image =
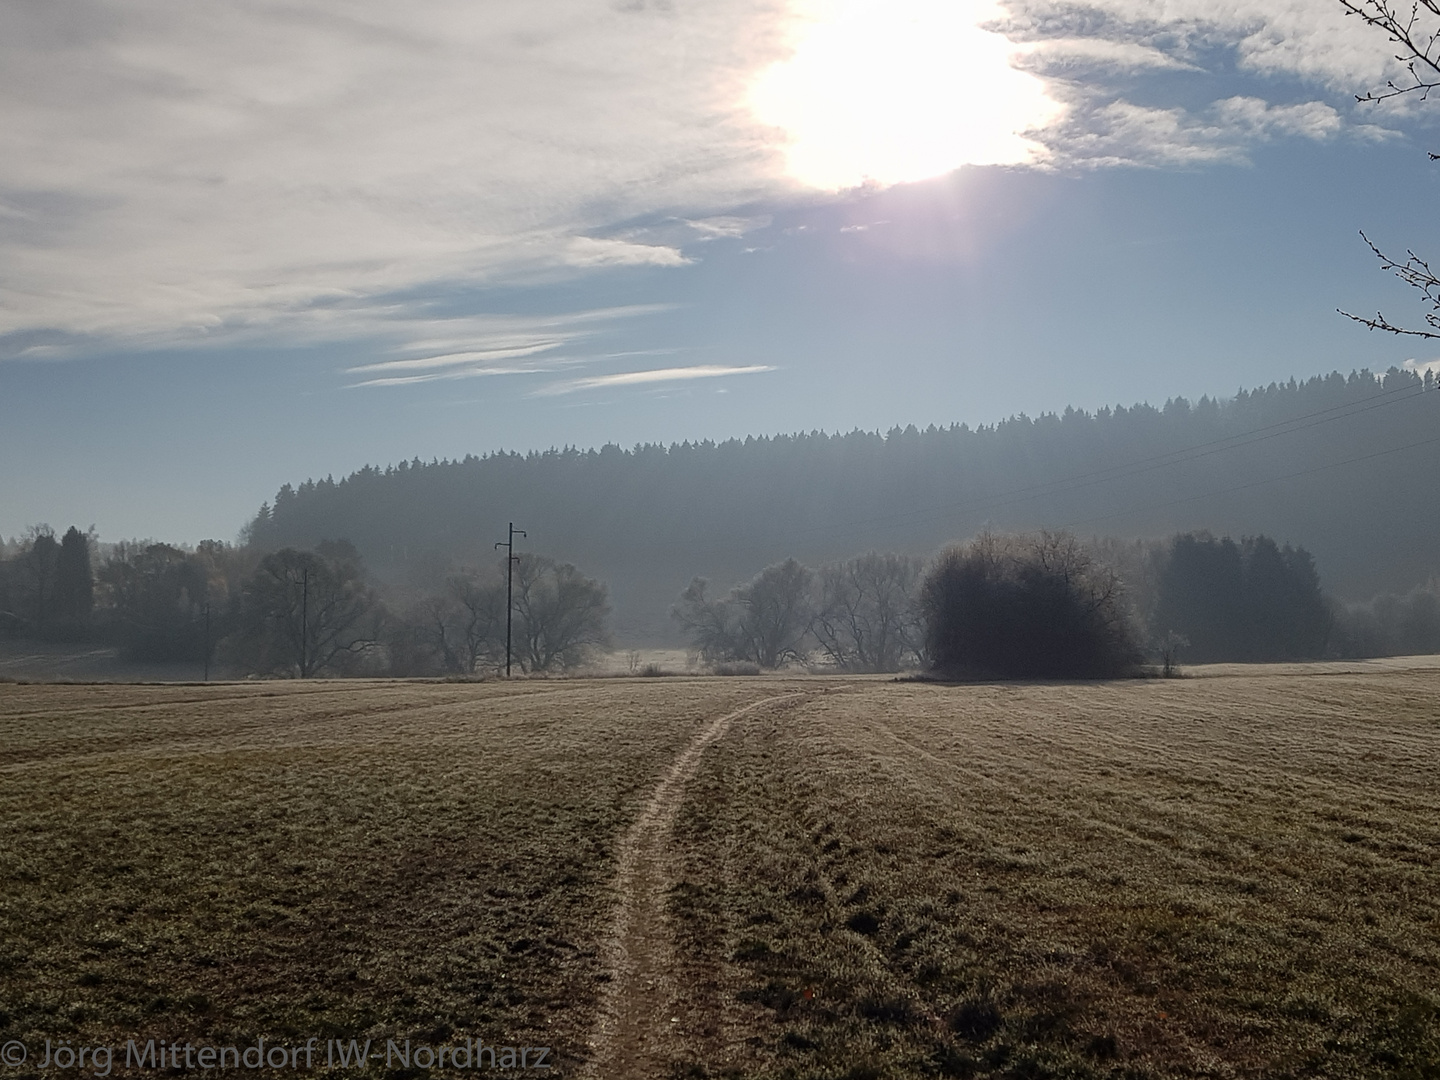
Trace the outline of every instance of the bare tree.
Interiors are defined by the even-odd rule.
[[[791,558],[767,568],[734,594],[742,611],[738,627],[745,650],[744,657],[764,668],[775,668],[789,661],[803,659],[803,646],[812,617],[811,591],[814,573]]]
[[[1355,96],[1359,102],[1376,102],[1411,94],[1426,100],[1430,91],[1440,86],[1440,28],[1433,24],[1440,19],[1440,0],[1415,0],[1409,5],[1393,3],[1389,0],[1338,0],[1347,13],[1384,32],[1392,44],[1400,48],[1395,58],[1404,65],[1407,75],[1398,82],[1388,79],[1384,88]]]
[[[693,648],[706,662],[747,661],[763,668],[776,668],[789,661],[803,659],[814,610],[812,594],[814,574],[792,558],[766,568],[746,584],[735,587],[724,600],[708,598],[706,580],[695,578],[671,613],[687,631]]]
[[[1440,86],[1440,0],[1416,0],[1408,5],[1394,3],[1390,0],[1337,0],[1347,13],[1384,33],[1397,50],[1395,57],[1404,67],[1406,74],[1398,79],[1389,79],[1383,88],[1356,95],[1358,103],[1376,103],[1409,94],[1426,101],[1430,92]],[[1382,267],[1419,292],[1431,309],[1424,316],[1427,328],[1422,329],[1395,324],[1379,311],[1372,317],[1359,316],[1340,309],[1341,314],[1373,330],[1431,339],[1440,338],[1440,277],[1433,272],[1427,260],[1408,247],[1404,259],[1393,257],[1380,248],[1362,231],[1362,239],[1380,261]],[[1429,156],[1432,161],[1440,159],[1433,151]]]
[[[520,555],[515,566],[514,594],[517,646],[516,659],[525,673],[574,668],[583,663],[594,650],[608,644],[607,622],[609,611],[607,592],[604,585],[583,575],[575,566],[534,554]]]
[[[464,671],[468,674],[503,662],[505,615],[505,589],[499,582],[484,582],[472,573],[452,576],[446,584],[452,609],[458,616],[454,623],[454,645],[463,659]]]
[[[248,613],[246,661],[258,669],[288,672],[304,678],[348,668],[357,656],[377,646],[375,618],[380,612],[374,596],[365,582],[358,555],[349,543],[322,543],[314,552],[286,548],[265,557],[245,590]]]
[[[682,594],[679,601],[671,610],[672,617],[681,624],[695,654],[705,663],[715,663],[734,659],[739,655],[738,609],[732,598],[717,599],[708,596],[708,580],[696,577]]]
[[[811,629],[825,655],[840,668],[853,671],[891,672],[919,662],[923,646],[923,628],[917,605],[918,589],[923,569],[922,559],[889,553],[871,553],[820,569],[820,599]]]
[[[445,582],[443,591],[422,596],[409,610],[403,622],[403,634],[415,642],[420,653],[429,657],[427,663],[449,673],[469,675],[504,663],[505,591],[503,584],[486,580],[469,570],[450,576]]]

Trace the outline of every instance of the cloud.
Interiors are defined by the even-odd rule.
[[[1076,117],[1065,127],[1046,135],[1063,158],[1090,166],[1145,165],[1193,166],[1245,160],[1249,146],[1278,137],[1294,136],[1323,141],[1336,136],[1346,127],[1339,113],[1327,103],[1316,101],[1275,107],[1257,98],[1236,96],[1219,101],[1197,115],[1181,108],[1155,108],[1118,100],[1088,109],[1076,108]]]
[[[1030,42],[1019,52],[1020,66],[1044,75],[1074,77],[1100,68],[1107,72],[1132,72],[1146,70],[1196,71],[1197,66],[1152,46],[1133,41],[1077,37],[1064,37]]]
[[[495,361],[522,358],[559,348],[563,341],[544,341],[507,349],[479,350],[373,363],[345,369],[348,374],[364,374],[376,372],[411,371],[456,367],[479,368],[492,366]]]
[[[1291,135],[1320,140],[1332,138],[1342,130],[1344,123],[1339,113],[1327,103],[1312,101],[1292,105],[1272,106],[1260,98],[1237,96],[1216,102],[1213,108],[1216,117],[1226,128],[1257,138],[1267,138],[1279,135]]]
[[[237,0],[217,5],[175,0],[79,0],[0,6],[0,336],[10,336],[10,355],[37,344],[127,343],[150,347],[250,336],[349,334],[350,325],[325,313],[390,304],[389,320],[409,316],[394,298],[442,284],[516,283],[611,267],[683,265],[678,248],[601,234],[616,223],[661,211],[705,218],[794,187],[783,175],[780,147],[742,104],[747,79],[782,53],[785,12],[775,0],[715,0],[676,11],[670,4],[556,0],[543,4],[424,0],[398,5],[380,0]]]
[[[556,396],[580,391],[613,387],[702,379],[761,373],[777,370],[771,365],[730,366],[709,365],[646,370],[574,379],[551,384],[535,391],[533,396]]]
[[[388,350],[397,357],[348,367],[345,374],[375,376],[350,384],[351,388],[401,385],[508,374],[525,374],[559,369],[635,353],[607,353],[600,356],[556,355],[556,350],[577,347],[613,329],[618,322],[673,309],[670,305],[635,305],[538,316],[469,316],[427,323],[428,337],[398,341]],[[643,350],[646,356],[671,350]],[[409,323],[401,322],[400,329],[414,330]]]
[[[1160,54],[1170,63],[1205,68],[1207,55],[1222,51],[1232,55],[1240,69],[1258,75],[1294,77],[1324,85],[1345,95],[1400,72],[1382,38],[1330,0],[1007,0],[1005,17],[996,24],[1011,38],[1041,52],[1073,53],[1080,49],[1116,49],[1115,57]]]
[[[719,215],[707,218],[684,221],[702,240],[739,238],[753,231],[768,227],[773,219],[771,215]]]
[[[1257,88],[1188,112],[1139,93],[1124,80],[1186,76],[1230,63],[1251,81],[1283,77],[1337,96],[1380,84],[1396,67],[1379,37],[1322,0],[1015,0],[894,0],[548,0],[545,4],[367,0],[76,0],[0,5],[0,358],[50,359],[81,351],[373,339],[384,349],[431,333],[452,335],[454,344],[378,361],[413,365],[369,372],[392,379],[482,368],[505,357],[446,361],[466,352],[539,346],[559,337],[477,346],[430,299],[492,284],[523,284],[626,267],[679,267],[700,256],[705,240],[732,239],[768,225],[763,207],[803,190],[799,175],[822,187],[912,179],[971,162],[1187,165],[1242,160],[1249,145],[1272,138],[1338,138],[1355,120],[1326,100],[1276,101]]]
[[[509,375],[533,374],[548,369],[531,366],[501,366],[486,364],[429,374],[385,377],[364,380],[348,385],[348,389],[375,387],[398,387],[438,381],[447,381]]]
[[[1048,146],[1054,162],[1100,166],[1129,165],[1184,166],[1245,160],[1252,145],[1279,138],[1333,139],[1344,135],[1369,140],[1394,135],[1378,123],[1404,112],[1408,102],[1377,109],[1356,109],[1353,96],[1401,73],[1382,37],[1356,19],[1346,18],[1339,3],[1293,0],[1009,0],[1006,16],[994,25],[1022,47],[1022,65],[1049,78],[1054,96],[1066,102],[1070,112],[1034,137]],[[1245,82],[1248,93],[1226,96],[1198,109],[1145,101],[1145,87],[1132,77],[1139,74],[1204,73],[1211,84]],[[1308,88],[1312,100],[1272,102],[1271,95],[1297,96],[1297,88]],[[1333,96],[1329,102],[1314,97],[1316,90]]]

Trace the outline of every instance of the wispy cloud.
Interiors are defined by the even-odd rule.
[[[200,5],[175,0],[79,0],[65,5],[5,5],[0,14],[0,338],[11,337],[9,356],[37,346],[99,349],[116,343],[147,347],[279,337],[287,341],[354,334],[355,321],[336,317],[394,304],[386,298],[463,284],[520,283],[614,267],[683,265],[689,257],[674,244],[605,235],[616,223],[678,210],[718,236],[736,227],[710,216],[789,188],[773,138],[743,107],[743,89],[753,72],[783,51],[784,8],[772,0],[718,0],[679,11],[667,3],[476,4],[471,0],[362,0]]]
[[[509,375],[533,374],[546,369],[528,366],[522,367],[488,365],[460,369],[431,374],[384,377],[364,380],[351,384],[346,388],[353,389],[371,387],[397,387],[437,381],[448,381]]]
[[[1151,107],[1121,100],[1079,109],[1066,126],[1046,135],[1070,162],[1095,167],[1123,165],[1171,165],[1186,166],[1245,161],[1251,147],[1280,137],[1293,136],[1322,141],[1338,136],[1346,127],[1342,116],[1328,103],[1317,101],[1275,106],[1255,97],[1236,96],[1215,102],[1205,111]],[[1362,137],[1371,137],[1373,129],[1367,128],[1353,132]]]
[[[1013,41],[1025,44],[1027,55],[1080,58],[1086,52],[1122,67],[1169,66],[1205,69],[1208,57],[1232,58],[1240,69],[1260,75],[1298,77],[1346,94],[1398,70],[1388,52],[1359,20],[1347,17],[1339,4],[1314,0],[1018,0],[1006,0],[1007,16],[996,24]]]
[[[1053,93],[1070,107],[1066,116],[1034,137],[1051,149],[1054,161],[1096,166],[1137,165],[1168,166],[1244,161],[1254,145],[1279,138],[1332,139],[1346,135],[1367,141],[1393,134],[1380,125],[1398,109],[1356,110],[1353,95],[1397,74],[1397,66],[1375,34],[1356,19],[1347,19],[1339,4],[1309,0],[1164,0],[1007,0],[1007,17],[996,24],[1021,48],[1019,63],[1049,79]],[[1213,78],[1247,79],[1253,91],[1221,98],[1200,109],[1148,100],[1131,76],[1139,73],[1204,72]],[[1311,90],[1311,100],[1293,101],[1297,86]],[[1259,95],[1280,92],[1292,100],[1275,102]]]
[[[1040,74],[1063,77],[1083,77],[1099,67],[1110,73],[1152,70],[1191,71],[1200,70],[1196,65],[1153,46],[1134,41],[1086,37],[1061,37],[1024,43],[1018,54],[1020,65]]]
[[[514,348],[485,350],[452,353],[401,360],[387,361],[363,365],[346,369],[347,374],[399,371],[413,371],[461,366],[474,368],[491,365],[496,361],[526,357],[560,348],[564,341],[545,341]]]
[[[777,369],[769,365],[728,366],[716,365],[696,365],[692,366],[644,370],[573,379],[550,384],[535,391],[532,396],[555,396],[590,390],[624,386],[714,378],[769,372]]]
[[[345,368],[345,374],[374,376],[350,384],[350,388],[411,385],[428,382],[558,370],[626,355],[655,354],[674,350],[649,350],[581,356],[557,354],[557,350],[576,349],[614,329],[618,322],[672,309],[667,305],[637,305],[533,316],[473,316],[428,324],[427,329],[449,333],[397,343],[390,350],[399,357]]]

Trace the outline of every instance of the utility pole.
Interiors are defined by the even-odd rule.
[[[520,558],[513,553],[513,543],[516,535],[527,537],[525,530],[517,530],[511,521],[506,542],[495,542],[495,550],[504,547],[507,551],[507,609],[506,632],[506,677],[510,678],[512,653],[513,569],[514,565]]]
[[[210,605],[207,601],[204,610],[204,620],[205,628],[204,645],[205,649],[204,658],[204,681],[208,682],[209,678],[211,654],[211,612]]]

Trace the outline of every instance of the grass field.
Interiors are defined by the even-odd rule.
[[[843,678],[617,679],[514,683],[332,683],[189,686],[0,686],[0,1041],[24,1041],[31,1057],[0,1076],[79,1075],[37,1067],[45,1040],[123,1046],[128,1038],[231,1045],[338,1038],[554,1047],[555,1074],[609,1077],[899,1077],[1440,1076],[1440,669],[1213,669],[1196,678],[1094,685],[945,686]],[[377,1061],[369,1072],[420,1076]]]

